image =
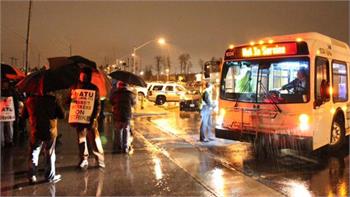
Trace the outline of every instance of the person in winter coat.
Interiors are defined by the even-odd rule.
[[[45,151],[46,159],[46,170],[45,177],[47,181],[53,182],[57,181],[61,179],[61,175],[56,174],[55,167],[55,162],[56,158],[55,151],[55,147],[57,135],[57,119],[64,119],[64,113],[55,96],[50,95],[38,96],[32,95],[26,100],[26,104],[23,110],[22,116],[24,119],[29,118],[30,130],[29,136],[30,140],[30,149],[29,174],[29,181],[33,183],[37,182],[37,176],[36,178],[38,168],[39,156],[42,149]]]
[[[95,157],[97,166],[101,168],[105,168],[104,157],[104,153],[99,133],[98,128],[98,121],[97,121],[100,109],[100,100],[98,87],[91,83],[92,75],[92,69],[88,67],[81,68],[79,75],[79,80],[76,84],[71,87],[71,96],[69,101],[73,102],[71,104],[76,101],[74,97],[74,90],[90,90],[94,91],[95,95],[92,113],[89,119],[88,123],[84,124],[85,123],[70,123],[70,125],[76,128],[77,133],[78,137],[79,153],[80,158],[79,167],[82,169],[87,169],[88,165],[88,160],[89,154],[88,143]]]
[[[126,84],[118,80],[117,85],[117,89],[111,93],[110,97],[110,101],[113,106],[113,114],[115,129],[114,147],[116,152],[117,147],[118,149],[127,154],[131,149],[130,144],[130,134],[131,136],[130,122],[132,114],[132,108],[135,104],[135,97],[133,93],[127,89],[127,84]]]

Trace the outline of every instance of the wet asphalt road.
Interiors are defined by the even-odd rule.
[[[204,151],[208,151],[212,155],[219,161],[235,169],[273,189],[287,196],[349,196],[349,144],[346,144],[341,150],[336,153],[330,153],[325,149],[319,152],[312,154],[307,154],[289,150],[283,150],[278,153],[272,153],[262,157],[253,152],[251,144],[242,142],[218,139],[216,141],[205,144],[198,142],[199,135],[200,117],[198,113],[192,112],[179,112],[177,108],[173,108],[166,117],[153,118],[151,121],[160,127],[166,128],[165,131],[201,147],[207,147]]]
[[[107,118],[105,124],[106,131],[102,135],[105,151],[106,169],[102,171],[93,167],[94,159],[90,159],[90,168],[86,171],[81,171],[76,168],[78,160],[77,156],[76,133],[65,121],[60,122],[59,127],[63,136],[61,140],[62,144],[57,147],[57,171],[64,176],[62,180],[56,183],[46,183],[42,181],[35,185],[30,185],[26,179],[27,161],[27,146],[25,142],[20,146],[10,149],[2,150],[1,161],[1,195],[43,196],[41,195],[97,196],[103,195],[124,196],[248,196],[349,196],[349,156],[348,145],[341,151],[335,155],[313,156],[305,159],[297,154],[286,151],[279,155],[273,155],[266,158],[259,158],[252,152],[250,144],[235,141],[218,139],[214,142],[202,143],[198,141],[199,115],[195,113],[180,113],[176,107],[167,108],[167,115],[153,116],[142,116],[134,120],[134,132],[133,151],[130,155],[118,154],[112,154],[112,134],[110,130],[111,123]],[[39,172],[43,174],[43,169]]]

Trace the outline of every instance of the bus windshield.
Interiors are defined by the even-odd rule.
[[[310,93],[309,78],[309,58],[284,58],[282,59],[256,60],[226,61],[223,67],[220,91],[222,100],[223,99],[245,102],[266,103],[303,103],[308,102]]]

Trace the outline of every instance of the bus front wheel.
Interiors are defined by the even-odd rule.
[[[332,124],[331,134],[330,143],[330,149],[333,151],[339,150],[343,144],[345,139],[345,129],[343,121],[342,122],[340,118],[338,118],[334,120]]]

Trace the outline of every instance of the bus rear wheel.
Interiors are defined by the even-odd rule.
[[[342,146],[344,142],[345,138],[345,129],[343,121],[342,121],[338,118],[333,121],[331,131],[330,143],[330,147],[331,151],[335,151],[340,149]]]

